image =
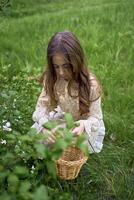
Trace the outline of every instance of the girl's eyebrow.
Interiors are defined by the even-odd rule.
[[[61,65],[60,66],[62,66],[70,63],[65,63]],[[58,64],[54,63],[52,64],[55,65],[59,66]]]

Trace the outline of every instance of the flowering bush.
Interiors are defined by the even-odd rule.
[[[45,145],[40,141],[44,141],[47,138],[41,134],[37,134],[35,129],[30,128],[32,123],[31,117],[32,111],[32,104],[34,105],[35,99],[31,99],[31,94],[38,92],[33,82],[27,81],[24,76],[18,79],[15,77],[11,80],[11,84],[7,88],[3,86],[0,96],[0,100],[2,107],[0,111],[0,119],[1,123],[0,132],[0,152],[1,156],[0,163],[0,199],[32,199],[56,199],[58,196],[58,199],[69,199],[70,195],[64,192],[62,193],[56,188],[55,190],[54,184],[56,184],[58,180],[56,175],[55,166],[55,160],[59,158],[64,149],[73,144],[82,149],[86,154],[87,150],[84,144],[85,136],[75,137],[71,134],[70,129],[75,125],[70,115],[67,113],[65,118],[67,125],[65,129],[59,128],[57,131],[55,144],[51,145]],[[44,125],[49,131],[54,128],[58,124],[51,122],[49,122]],[[3,75],[3,81],[5,80]]]

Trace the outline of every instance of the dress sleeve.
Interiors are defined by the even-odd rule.
[[[59,120],[59,119],[63,119],[64,113],[58,105],[57,106],[54,110],[50,111],[51,110],[50,107],[51,109],[50,99],[49,95],[46,92],[45,88],[45,84],[44,82],[44,87],[43,87],[41,92],[38,98],[36,105],[35,110],[32,115],[32,118],[35,123],[32,126],[33,129],[34,127],[37,131],[37,133],[38,133],[42,132],[43,128],[43,126],[42,125],[48,121]]]
[[[35,110],[32,116],[33,121],[37,122],[41,122],[41,119],[47,118],[48,116],[48,101],[49,101],[45,91],[44,88],[43,88],[40,95],[39,96],[39,97],[36,104]]]
[[[43,87],[41,92],[38,98],[36,105],[35,110],[32,115],[32,118],[35,123],[33,124],[32,128],[35,128],[39,134],[39,131],[40,133],[43,128],[42,124],[43,125],[46,121],[47,122],[49,118],[49,109],[48,109],[50,105],[49,97],[46,92],[45,90],[45,86],[43,83]]]
[[[98,90],[98,84],[94,83],[91,87],[91,99],[94,101],[91,101],[89,109],[89,117],[85,120],[79,120],[84,122],[85,131],[88,137],[88,144],[89,152],[92,153],[99,153],[101,150],[103,146],[103,141],[105,133],[105,126],[104,126],[102,110],[101,105],[101,98],[100,93],[99,95],[100,90]]]

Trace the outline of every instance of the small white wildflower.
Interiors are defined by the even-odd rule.
[[[30,173],[31,172],[33,175],[35,168],[35,167],[36,166],[32,165]]]
[[[35,166],[33,164],[31,168],[33,170],[35,170]]]
[[[7,141],[2,139],[1,140],[1,144],[7,144]]]
[[[11,128],[11,123],[9,122],[8,122],[4,125],[9,128],[10,126]]]
[[[15,102],[18,100],[14,99],[14,103]]]
[[[21,117],[22,116],[18,116],[19,120]]]
[[[9,131],[12,131],[11,127],[11,123],[6,120],[5,119],[6,124],[4,125],[3,126],[3,130],[11,132]],[[3,119],[3,121],[4,121],[4,120]]]
[[[3,130],[11,132],[9,131],[12,131],[12,129],[7,127],[8,126],[3,126]]]

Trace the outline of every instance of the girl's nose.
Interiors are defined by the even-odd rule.
[[[59,73],[61,76],[64,75],[63,69],[64,68],[60,67]]]

